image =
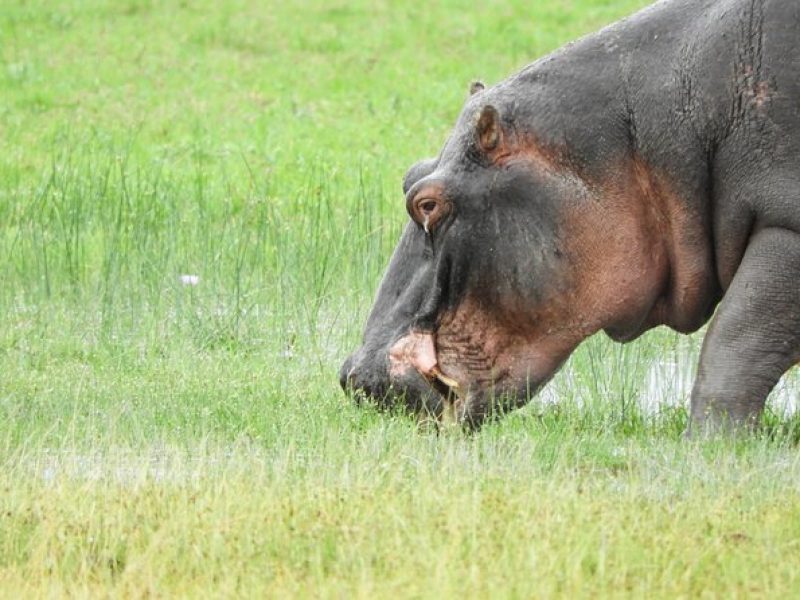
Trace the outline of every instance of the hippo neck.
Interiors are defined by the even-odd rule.
[[[710,159],[715,129],[697,118],[701,110],[677,120],[675,114],[686,115],[682,97],[663,98],[663,80],[687,65],[676,39],[703,25],[703,12],[710,3],[681,2],[668,29],[659,24],[671,7],[658,7],[570,45],[530,66],[496,89],[496,102],[513,115],[516,125],[512,155],[522,154],[532,165],[561,179],[564,185],[564,232],[562,236],[571,254],[575,295],[575,323],[588,333],[602,329],[618,340],[632,339],[648,329],[663,324],[682,332],[694,331],[707,321],[721,294],[715,267],[711,228]],[[646,44],[638,41],[638,26],[654,29]],[[700,96],[717,97],[698,87]]]
[[[573,259],[577,309],[582,320],[591,323],[593,330],[604,329],[612,338],[622,341],[633,339],[648,329],[663,324],[682,332],[694,331],[706,322],[719,298],[719,291],[713,268],[713,255],[703,215],[694,214],[693,203],[682,196],[670,182],[668,176],[647,165],[639,156],[621,160],[604,179],[587,183],[590,195],[574,203],[567,209],[565,239],[573,240],[570,249]],[[584,314],[594,315],[592,320],[582,319]]]

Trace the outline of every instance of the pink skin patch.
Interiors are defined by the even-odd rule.
[[[390,372],[390,377],[399,377],[407,373],[409,368],[413,368],[426,378],[433,378],[437,370],[437,361],[433,333],[412,332],[397,341],[389,350]]]
[[[436,380],[439,386],[443,385],[450,391],[445,393],[440,387],[436,390],[448,397],[445,401],[449,406],[449,392],[461,393],[461,387],[458,382],[442,373],[438,365],[433,334],[420,332],[412,332],[397,341],[389,351],[390,370],[390,377],[395,378],[405,375],[410,369],[414,369],[431,383]]]

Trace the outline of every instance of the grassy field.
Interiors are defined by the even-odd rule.
[[[0,460],[0,596],[237,597],[793,597],[800,588],[800,426],[785,410],[798,398],[798,377],[785,377],[771,404],[763,433],[748,439],[686,443],[680,439],[699,340],[658,330],[625,347],[599,337],[584,344],[539,401],[474,435],[420,432],[411,420],[354,407],[338,389],[337,365],[357,344],[375,287],[406,217],[399,182],[409,164],[437,152],[461,107],[470,80],[498,81],[538,56],[642,6],[645,0],[443,2],[420,9],[418,3],[225,0],[5,0],[0,7]]]

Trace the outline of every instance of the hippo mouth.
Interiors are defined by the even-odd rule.
[[[440,397],[441,408],[434,416],[438,423],[445,425],[460,423],[464,420],[465,410],[468,405],[468,387],[443,372],[437,358],[434,333],[416,331],[402,337],[389,349],[389,373],[391,379],[401,379],[407,376],[410,371],[419,374]]]
[[[434,415],[438,423],[445,426],[458,424],[463,420],[464,408],[467,404],[467,395],[463,387],[455,380],[443,374],[438,367],[434,367],[431,371],[429,376],[423,375],[426,379],[431,388],[439,394],[441,402],[441,410],[438,414]]]
[[[498,327],[473,311],[467,314],[475,318],[458,320],[442,319],[436,330],[411,329],[383,349],[365,346],[346,361],[340,373],[340,380],[344,390],[355,392],[362,398],[372,400],[378,408],[403,408],[422,422],[439,426],[453,424],[472,430],[479,429],[485,422],[525,405],[552,378],[577,344],[573,335],[527,336]]]
[[[458,423],[465,411],[467,386],[444,373],[440,367],[436,358],[433,333],[412,333],[402,337],[388,350],[382,352],[363,348],[348,357],[340,370],[340,386],[358,405],[367,402],[380,410],[401,410],[415,416],[421,424],[433,424]]]
[[[413,332],[400,338],[389,350],[390,376],[403,375],[409,368],[413,368],[427,380],[433,384],[440,385],[450,389],[459,389],[459,383],[454,379],[444,374],[439,366],[435,346],[434,334],[429,332]]]

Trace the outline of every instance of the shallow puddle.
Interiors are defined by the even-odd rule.
[[[640,405],[648,415],[665,406],[675,406],[688,405],[694,381],[696,367],[687,365],[685,361],[679,361],[654,362],[648,370],[644,382],[643,391],[639,396]],[[796,412],[800,395],[800,372],[795,369],[784,375],[772,392],[768,399],[767,407],[777,414],[788,417]]]

